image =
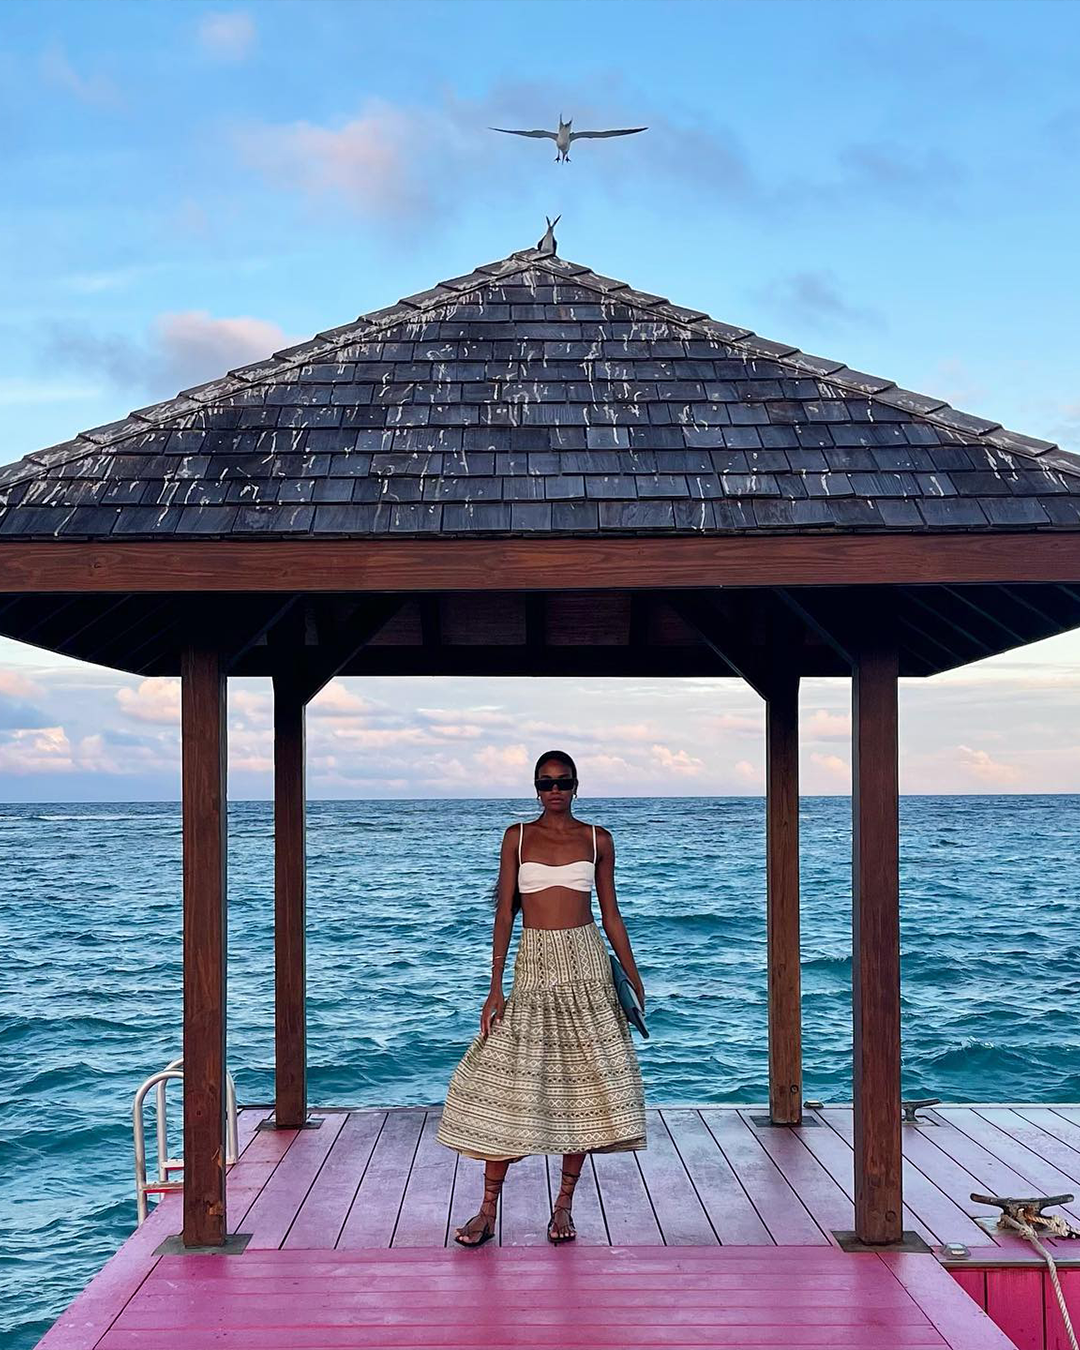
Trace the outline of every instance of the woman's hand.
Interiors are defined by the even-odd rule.
[[[638,996],[643,1012],[645,1007],[645,997],[644,988],[639,976],[638,979],[631,982]]]
[[[486,1038],[490,1032],[495,1018],[502,1019],[505,1007],[505,999],[501,990],[490,992],[483,1006],[480,1020],[481,1034]]]

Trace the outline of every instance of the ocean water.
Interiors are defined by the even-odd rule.
[[[176,804],[0,806],[0,1345],[29,1348],[135,1226],[130,1105],[139,1082],[181,1052],[181,818]],[[901,805],[903,1092],[955,1101],[1080,1101],[1080,797],[906,797]],[[476,1029],[491,970],[491,897],[502,829],[536,812],[527,800],[313,802],[309,809],[308,989],[310,1102],[314,1105],[424,1104],[442,1101],[447,1078]],[[757,798],[579,799],[577,815],[608,826],[616,838],[618,896],[647,995],[651,1040],[636,1039],[649,1104],[763,1102],[767,1096],[763,801]],[[803,959],[805,1096],[835,1102],[851,1099],[850,805],[846,798],[807,798],[802,803]],[[269,802],[230,805],[228,1055],[241,1104],[273,1098],[272,818]],[[509,991],[519,925],[510,948],[505,987]]]

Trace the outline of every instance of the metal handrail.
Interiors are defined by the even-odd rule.
[[[171,1180],[168,1173],[183,1169],[183,1159],[168,1157],[168,1136],[166,1091],[168,1080],[183,1080],[183,1056],[173,1060],[162,1070],[150,1076],[136,1092],[133,1104],[133,1132],[137,1211],[137,1222],[140,1226],[148,1214],[147,1194],[181,1190],[184,1182]],[[157,1182],[148,1184],[146,1173],[145,1125],[143,1115],[144,1099],[151,1088],[155,1088],[157,1156]],[[235,1085],[232,1075],[226,1070],[226,1165],[236,1163],[238,1155],[237,1109]]]

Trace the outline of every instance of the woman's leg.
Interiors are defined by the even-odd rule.
[[[485,1164],[484,1187],[484,1199],[477,1214],[463,1225],[455,1228],[455,1237],[464,1245],[476,1245],[482,1238],[485,1231],[494,1232],[495,1228],[498,1202],[503,1182],[510,1163],[521,1160],[521,1158],[494,1161],[488,1160]]]
[[[552,1218],[548,1229],[550,1237],[566,1239],[575,1233],[571,1212],[572,1198],[586,1155],[582,1153],[564,1153],[559,1196],[553,1209]]]

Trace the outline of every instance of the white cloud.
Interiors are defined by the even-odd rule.
[[[228,703],[230,712],[245,722],[271,723],[273,714],[273,700],[271,694],[242,689],[229,689]]]
[[[58,726],[29,730],[17,730],[9,734],[0,744],[0,771],[18,776],[34,773],[58,773],[70,772],[74,767],[71,744],[62,726]]]
[[[963,770],[983,783],[999,786],[1016,782],[1023,776],[1021,770],[1014,766],[994,760],[988,752],[962,744],[956,746],[957,762]]]
[[[684,749],[673,751],[666,745],[660,743],[656,743],[651,746],[652,757],[665,769],[676,774],[692,776],[696,775],[704,769],[704,761],[692,756]]]
[[[18,671],[0,669],[0,695],[16,698],[33,698],[41,696],[44,692],[43,687]]]
[[[487,745],[474,754],[474,760],[493,780],[504,786],[520,786],[525,790],[529,760],[527,749],[522,743],[502,746]]]
[[[89,75],[82,73],[75,68],[63,48],[58,44],[52,44],[42,55],[40,61],[41,74],[46,82],[69,93],[81,102],[97,107],[118,107],[123,101],[119,90],[111,80],[100,73]]]
[[[118,385],[142,387],[158,397],[167,397],[181,388],[189,387],[223,375],[231,368],[260,360],[295,342],[276,324],[250,316],[216,317],[205,311],[164,312],[155,318],[144,338],[135,340],[120,336],[89,335],[78,329],[54,328],[50,347],[64,359],[81,370],[99,370]]]
[[[739,713],[726,713],[710,718],[708,723],[716,730],[722,732],[760,736],[764,734],[764,716],[763,712],[757,716]]]
[[[748,760],[739,760],[734,765],[734,770],[739,779],[750,785],[759,786],[763,783],[763,771]]]
[[[198,26],[198,38],[205,52],[216,60],[233,63],[243,61],[250,53],[256,41],[256,26],[251,15],[244,11],[211,11],[202,17]]]
[[[124,687],[116,691],[116,701],[125,716],[144,722],[167,725],[179,725],[181,718],[181,688],[179,679],[152,678],[143,680],[135,689]]]
[[[803,720],[802,735],[807,739],[816,741],[829,740],[848,740],[851,735],[851,723],[849,715],[832,713],[824,709],[817,709],[810,717]]]
[[[154,332],[162,361],[178,383],[215,378],[233,367],[265,358],[288,344],[289,340],[279,326],[271,322],[247,316],[215,318],[206,311],[185,311],[161,314],[154,322]]]
[[[350,690],[338,679],[333,679],[323,688],[309,706],[309,712],[322,716],[349,717],[371,712],[375,706],[370,700]]]
[[[823,754],[814,752],[810,756],[811,762],[831,777],[847,781],[850,777],[850,765],[845,759],[833,754]]]
[[[619,724],[608,727],[602,733],[605,738],[611,741],[653,741],[659,733],[656,727],[646,723],[638,723],[634,724]]]
[[[240,158],[275,184],[314,198],[339,198],[364,216],[398,218],[420,214],[432,205],[432,189],[416,163],[427,134],[438,143],[447,135],[435,115],[403,110],[380,100],[370,100],[360,115],[335,129],[300,120],[289,125],[250,127],[236,135]]]

